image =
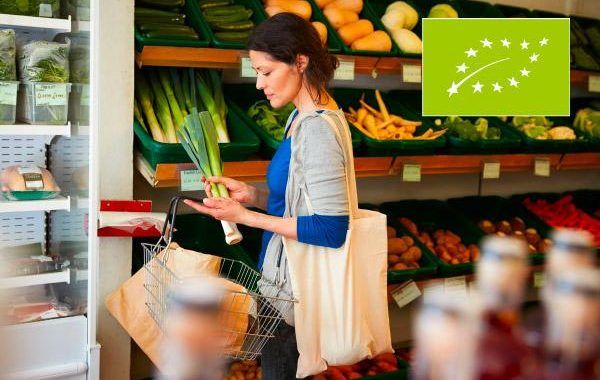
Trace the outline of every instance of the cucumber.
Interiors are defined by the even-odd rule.
[[[153,7],[164,8],[168,8],[183,7],[186,1],[182,0],[136,0],[136,3]]]
[[[234,2],[231,0],[209,0],[205,1],[200,1],[199,5],[202,10],[204,10],[210,8],[225,6],[232,4]]]
[[[152,17],[148,16],[138,17],[136,15],[135,21],[137,24],[154,23],[173,24],[177,24],[181,25],[185,24],[185,17],[179,17],[179,16],[168,18],[162,17]]]
[[[177,12],[173,12],[164,10],[160,10],[152,8],[142,7],[135,7],[135,11],[134,12],[136,17],[140,16],[163,17],[172,17],[181,16],[181,14]]]
[[[226,23],[243,21],[248,20],[252,17],[254,11],[248,9],[244,12],[234,13],[230,15],[222,16],[204,16],[206,21],[212,26],[213,23]]]
[[[142,24],[138,25],[139,30],[143,32],[150,31],[181,31],[185,33],[192,31],[191,32],[195,33],[194,29],[186,25],[167,25],[159,23],[150,23],[146,24]]]
[[[215,23],[213,27],[215,31],[246,31],[251,29],[254,27],[254,23],[251,21],[247,20],[245,21],[236,22],[230,23]]]
[[[209,17],[216,16],[224,16],[244,12],[246,9],[246,7],[242,5],[231,5],[227,6],[209,8],[204,10],[204,15]]]
[[[194,31],[187,32],[179,31],[157,30],[149,31],[144,33],[144,36],[148,38],[154,38],[158,39],[161,38],[181,40],[198,40],[198,36]]]
[[[215,35],[216,38],[222,41],[233,42],[238,42],[243,43],[247,42],[248,39],[251,33],[251,31],[245,31],[241,32],[216,32]]]

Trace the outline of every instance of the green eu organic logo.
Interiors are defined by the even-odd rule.
[[[423,116],[463,115],[468,116],[507,116],[511,115],[542,116],[568,116],[570,109],[570,49],[569,19],[435,19],[425,18],[423,24]]]

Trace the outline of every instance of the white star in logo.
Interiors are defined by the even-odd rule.
[[[521,75],[524,76],[528,77],[530,72],[530,70],[529,72],[526,68],[522,68],[524,69],[520,70]]]
[[[486,38],[485,39],[480,41],[483,45],[483,46],[487,48],[491,48],[492,46],[492,42],[490,41]]]
[[[454,82],[452,82],[452,84],[450,88],[446,91],[449,93],[449,97],[450,97],[454,94],[457,94],[458,92],[458,85]]]
[[[508,48],[509,47],[511,42],[505,38],[502,40],[501,41],[503,46]]]
[[[479,93],[483,92],[481,91],[483,86],[479,81],[475,84],[471,86],[474,88],[473,94],[474,93],[479,92]]]
[[[463,62],[460,66],[456,66],[457,68],[457,73],[459,72],[466,73],[466,71],[469,67],[464,63]]]
[[[497,82],[493,84],[494,90],[496,92],[501,92],[501,90],[503,87]]]
[[[510,79],[509,77],[510,86],[517,87],[518,87],[519,82],[513,77],[511,77]]]
[[[548,44],[548,40],[545,36],[543,39],[539,41],[540,46],[544,46]]]
[[[535,53],[533,54],[529,57],[531,63],[532,62],[537,62],[539,57],[539,54]]]
[[[471,48],[467,51],[464,52],[466,53],[468,57],[476,57],[477,53],[477,50],[475,50],[472,48]]]
[[[524,40],[523,41],[520,45],[522,49],[528,49],[529,44],[530,43]]]

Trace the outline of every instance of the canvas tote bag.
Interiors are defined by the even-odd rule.
[[[302,378],[322,372],[330,365],[347,365],[384,353],[393,352],[389,327],[387,296],[387,249],[386,216],[376,211],[358,209],[358,204],[351,139],[348,128],[339,130],[329,115],[320,114],[335,132],[343,147],[346,164],[346,186],[349,203],[349,227],[344,245],[338,249],[305,244],[292,239],[283,238],[284,248],[287,256],[290,278],[294,296],[298,301],[294,306],[295,327],[299,354],[296,378]],[[314,213],[306,189],[302,189],[310,214]]]

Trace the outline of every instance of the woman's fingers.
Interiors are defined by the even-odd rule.
[[[231,178],[222,176],[212,176],[208,178],[208,182],[209,181],[213,183],[220,183],[224,185],[230,190],[234,189],[236,184],[237,184],[237,181]]]
[[[200,203],[189,200],[184,200],[184,203],[190,207],[201,213],[210,215],[214,217],[214,210]],[[204,200],[208,199],[210,198],[204,198]]]

